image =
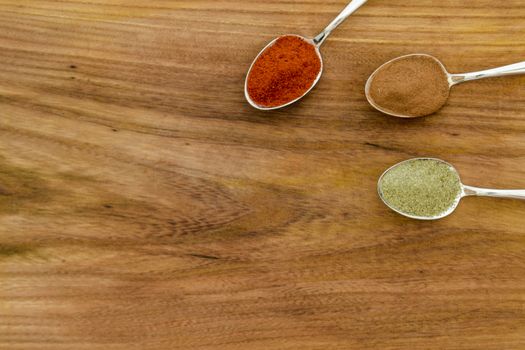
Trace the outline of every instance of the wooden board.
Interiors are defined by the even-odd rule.
[[[525,58],[525,8],[523,0],[372,0],[338,29],[323,47],[326,71],[318,87],[303,102],[280,112],[262,113],[250,108],[243,98],[243,80],[251,60],[270,39],[285,32],[313,36],[341,10],[347,1],[163,0],[0,0],[0,349],[396,349],[427,350],[458,349],[525,349],[525,202],[485,199],[466,199],[452,217],[434,223],[407,220],[388,210],[379,200],[375,189],[378,176],[390,165],[414,156],[437,156],[455,164],[468,185],[525,188],[525,77],[499,78],[455,87],[448,105],[437,115],[419,120],[399,120],[376,113],[362,95],[366,78],[382,63],[399,55],[422,52],[437,55],[452,72],[472,71],[521,61]]]

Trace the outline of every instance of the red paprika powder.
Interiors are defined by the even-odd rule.
[[[275,43],[264,51],[255,62],[252,67],[247,80],[247,90],[251,100],[259,106],[264,107],[277,107],[292,101],[300,97],[309,90],[316,80],[321,69],[321,60],[314,45],[297,36],[287,35],[277,39]]]

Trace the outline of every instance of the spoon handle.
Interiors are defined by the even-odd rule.
[[[506,190],[488,189],[480,188],[469,186],[463,186],[465,196],[483,196],[503,198],[518,199],[525,200],[525,190]]]
[[[352,0],[346,7],[322,32],[313,39],[314,42],[319,48],[322,44],[334,29],[336,29],[342,22],[363,5],[368,1],[366,0]]]
[[[477,72],[473,72],[461,74],[450,74],[451,80],[453,85],[468,81],[476,80],[485,78],[498,77],[512,75],[525,74],[525,61],[523,61],[518,63],[496,68]]]

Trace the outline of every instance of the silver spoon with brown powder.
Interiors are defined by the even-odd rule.
[[[424,54],[413,54],[394,59],[384,64],[375,71],[367,81],[365,91],[367,99],[372,106],[383,113],[398,117],[407,118],[421,117],[435,113],[444,106],[448,99],[450,90],[453,86],[464,82],[486,78],[521,74],[525,74],[525,61],[510,65],[478,72],[459,74],[449,74],[443,64],[435,57]]]
[[[443,218],[451,214],[457,207],[461,199],[468,196],[483,196],[518,199],[525,200],[525,190],[506,190],[486,189],[463,185],[455,168],[447,162],[433,158],[415,158],[397,164],[385,171],[378,181],[378,193],[383,202],[390,208],[400,214],[410,218],[422,220],[435,220]]]

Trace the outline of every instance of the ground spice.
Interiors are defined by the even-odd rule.
[[[411,117],[419,117],[431,114],[440,109],[447,101],[449,94],[449,86],[447,74],[441,64],[431,56],[423,55],[410,55],[393,61],[378,69],[372,78],[369,88],[369,93],[373,103],[386,112]]]
[[[262,53],[253,65],[247,80],[247,90],[249,95],[253,102],[262,107],[274,107],[283,105],[300,97],[309,90],[316,80],[321,70],[321,61],[314,45],[297,36],[288,35],[281,37],[271,46]]]
[[[426,159],[417,159],[401,163],[386,173],[380,181],[380,191],[383,198],[390,206],[400,211],[409,215],[428,218],[437,217],[445,213],[456,204],[461,192],[461,186],[459,177],[456,171],[447,164],[438,160]]]

